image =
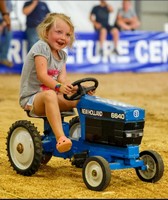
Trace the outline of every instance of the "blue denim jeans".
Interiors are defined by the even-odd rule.
[[[26,34],[28,45],[27,47],[29,48],[27,49],[29,52],[30,49],[34,44],[35,43],[39,40],[38,35],[36,29],[37,28],[26,28]]]
[[[0,60],[7,60],[8,58],[8,52],[10,47],[10,43],[13,35],[12,32],[13,31],[11,31],[6,28],[5,27],[1,35],[0,36],[1,37],[0,40],[0,48],[1,46],[0,51]]]

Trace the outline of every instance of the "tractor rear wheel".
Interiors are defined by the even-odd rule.
[[[9,129],[8,134],[6,140],[7,140],[6,144],[7,148],[7,155],[11,164],[11,165],[15,171],[19,174],[26,176],[30,176],[35,173],[38,169],[41,163],[42,157],[42,146],[41,137],[35,126],[30,121],[24,120],[19,120],[12,124],[12,125]]]
[[[77,117],[73,117],[69,122],[70,131],[69,132],[70,137],[76,140],[80,140],[79,139],[81,136],[81,127],[80,123],[79,116],[75,116]]]

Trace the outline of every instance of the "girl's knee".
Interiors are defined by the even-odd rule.
[[[44,91],[44,100],[48,102],[53,101],[57,101],[58,98],[56,92],[52,90],[46,90],[48,91]]]

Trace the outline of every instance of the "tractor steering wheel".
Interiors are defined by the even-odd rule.
[[[81,97],[82,96],[88,92],[92,90],[95,90],[98,86],[98,81],[97,79],[88,77],[89,78],[84,78],[76,81],[71,84],[74,86],[76,86],[77,84],[78,88],[78,89],[76,93],[75,93],[71,96],[69,96],[66,94],[63,95],[66,100],[71,100],[71,101],[80,99]],[[89,87],[85,87],[81,85],[84,82],[94,82],[94,85]]]

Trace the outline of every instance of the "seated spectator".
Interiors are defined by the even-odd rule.
[[[131,0],[123,0],[122,4],[122,8],[120,9],[119,9],[116,19],[116,26],[117,26],[119,30],[133,30],[137,29],[140,25],[140,22],[136,14],[134,9],[132,7]]]
[[[108,32],[109,33],[112,35],[113,43],[114,41],[114,46],[113,53],[118,54],[117,45],[118,45],[119,35],[119,31],[116,27],[109,24],[109,15],[112,11],[113,13],[113,7],[106,2],[105,0],[100,0],[100,4],[93,7],[90,13],[90,20],[92,23],[94,27],[95,31],[96,31],[99,33],[100,51],[101,56],[103,56],[103,45],[105,40],[106,40]]]

